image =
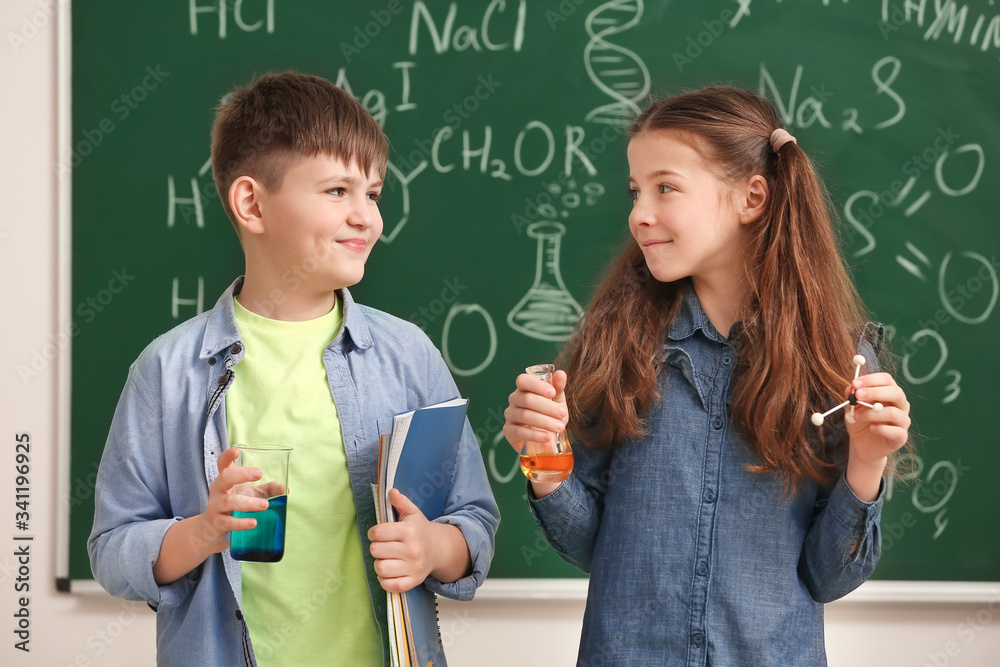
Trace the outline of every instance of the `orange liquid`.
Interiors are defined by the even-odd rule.
[[[568,450],[561,453],[548,453],[520,455],[520,466],[525,476],[536,482],[559,482],[567,478],[573,469],[574,461],[572,451]]]

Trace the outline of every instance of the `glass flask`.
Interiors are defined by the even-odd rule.
[[[520,467],[525,476],[534,482],[551,483],[560,482],[568,477],[572,470],[574,462],[572,449],[565,431],[558,433],[552,442],[525,442],[520,453]],[[554,364],[541,364],[526,368],[526,373],[543,380],[551,384]]]

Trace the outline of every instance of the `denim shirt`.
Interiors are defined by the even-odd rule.
[[[234,315],[233,298],[243,284],[241,277],[222,295],[214,308],[176,327],[150,344],[132,365],[113,420],[98,475],[94,526],[88,544],[92,569],[98,582],[115,597],[146,601],[157,613],[157,660],[159,665],[256,665],[241,608],[241,564],[227,551],[213,555],[185,576],[168,585],[157,586],[152,572],[165,532],[178,521],[205,511],[210,485],[217,476],[216,458],[228,445],[224,397],[239,373],[239,364],[245,353]],[[354,302],[347,288],[338,292],[344,303],[344,327],[323,353],[329,384],[339,414],[371,600],[359,600],[358,613],[374,613],[382,636],[385,661],[388,665],[386,595],[374,572],[367,531],[376,522],[371,484],[376,478],[379,435],[391,432],[392,418],[397,413],[458,396],[458,390],[439,352],[417,326]],[[492,558],[499,515],[471,427],[466,423],[442,522],[457,526],[463,533],[472,558],[472,574],[450,584],[429,577],[423,584],[434,593],[461,600],[470,600],[486,576]],[[439,640],[434,665],[446,664]]]
[[[738,437],[728,411],[737,351],[711,325],[690,285],[664,345],[665,378],[661,387],[662,401],[647,414],[647,436],[605,451],[574,444],[574,473],[547,497],[538,500],[528,487],[529,505],[547,540],[564,559],[591,574],[578,666],[748,665],[826,665],[822,605],[848,593],[870,577],[880,555],[879,523],[883,491],[874,502],[859,501],[842,476],[828,489],[806,480],[789,499],[777,474],[749,472],[745,466],[761,462]],[[841,419],[837,436],[843,445],[847,438]]]

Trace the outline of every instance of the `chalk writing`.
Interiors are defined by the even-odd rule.
[[[197,283],[197,295],[193,298],[182,298],[179,294],[180,290],[179,285],[180,281],[178,277],[174,277],[172,281],[171,314],[172,318],[176,319],[180,318],[180,306],[195,306],[195,315],[201,314],[204,310],[204,280],[203,276],[198,276]],[[190,317],[189,314],[184,317]]]
[[[526,176],[538,176],[552,165],[557,151],[561,149],[562,155],[561,165],[563,173],[570,175],[577,164],[592,176],[598,172],[583,146],[587,134],[583,127],[569,124],[565,125],[558,139],[552,129],[545,122],[534,120],[526,123],[519,131],[514,140],[511,159],[517,173]],[[473,171],[510,181],[513,176],[507,171],[508,159],[493,157],[493,126],[488,124],[481,129],[481,139],[472,135],[476,130],[462,129],[461,134],[461,148],[450,145],[456,134],[450,126],[441,127],[434,133],[430,151],[431,164],[437,173],[447,173],[459,166],[458,157],[463,171]],[[528,165],[524,155],[526,148],[532,148],[545,156],[536,164]],[[448,157],[441,157],[446,150]]]
[[[817,123],[822,127],[829,129],[835,127],[828,118],[825,104],[834,94],[821,85],[818,89],[815,85],[810,87],[809,94],[800,101],[798,97],[804,69],[802,64],[796,65],[788,97],[784,98],[779,87],[765,63],[761,62],[758,93],[772,100],[786,127],[808,128]],[[876,62],[871,71],[871,76],[877,95],[886,95],[893,103],[896,108],[892,116],[873,125],[874,129],[883,129],[899,123],[905,115],[906,105],[902,97],[891,88],[899,73],[902,64],[896,57],[888,56]],[[852,131],[859,134],[864,130],[859,122],[860,112],[856,107],[842,109],[842,118],[839,129],[843,131]],[[885,67],[890,67],[890,72],[883,77]]]
[[[926,27],[923,37],[924,41],[939,41],[950,37],[953,45],[963,44],[984,53],[989,50],[1000,48],[1000,14],[995,13],[989,14],[980,12],[974,22],[970,22],[970,6],[965,4],[961,5],[953,0],[935,0],[932,6],[927,0],[906,0],[901,3],[893,3],[889,0],[883,0],[881,16],[878,26],[884,39],[889,39],[892,34],[908,24],[922,29]],[[933,11],[932,17],[927,10],[930,5]],[[972,10],[973,16],[977,10]]]
[[[952,151],[949,147],[959,135],[953,133],[950,127],[946,130],[940,129],[934,143],[919,155],[915,155],[903,165],[903,173],[910,176],[905,182],[897,178],[887,190],[877,193],[871,190],[860,190],[849,196],[844,205],[844,212],[848,222],[865,240],[865,246],[853,252],[855,257],[867,254],[876,248],[875,236],[867,229],[889,208],[897,208],[905,202],[921,175],[933,167],[935,183],[940,192],[950,197],[962,197],[974,191],[979,184],[985,167],[985,152],[979,143],[971,143],[962,145]],[[945,165],[951,156],[957,156],[970,152],[976,161],[971,169],[965,166],[968,182],[955,184],[955,179],[961,179],[962,165],[953,167],[957,173],[949,176],[952,185],[947,184],[945,176]],[[932,192],[929,188],[905,208],[904,216],[910,218],[931,198]],[[867,212],[854,206],[861,198],[869,201]],[[904,268],[924,279],[910,264],[903,263]]]
[[[199,14],[217,14],[218,22],[218,37],[224,40],[227,36],[227,18],[231,6],[234,24],[242,32],[255,32],[263,28],[270,34],[275,32],[275,0],[260,0],[253,5],[263,5],[263,16],[253,23],[248,23],[244,17],[243,12],[244,0],[219,0],[206,5],[199,5],[197,0],[189,0],[189,11],[190,35],[198,36]]]
[[[491,37],[491,24],[496,12],[504,12],[507,3],[503,0],[494,0],[487,6],[478,29],[467,25],[459,26],[456,30],[455,25],[459,3],[451,2],[443,25],[439,28],[426,4],[421,0],[414,2],[409,43],[409,53],[415,56],[418,52],[421,21],[430,36],[436,54],[446,53],[450,49],[460,52],[470,49],[477,51],[500,51],[508,49],[519,52],[523,46],[526,15],[526,0],[518,0],[516,23],[513,28],[510,41],[496,44]]]
[[[933,520],[935,529],[932,535],[933,540],[938,539],[949,523],[946,506],[955,494],[960,480],[970,469],[959,461],[942,460],[935,462],[924,475],[925,463],[921,456],[904,452],[899,457],[897,463],[903,471],[899,476],[899,482],[915,482],[909,497],[910,502],[917,511],[923,514],[935,515]],[[893,498],[897,479],[893,476],[888,476],[886,483],[885,499],[888,503]]]

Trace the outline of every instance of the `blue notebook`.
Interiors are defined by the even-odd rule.
[[[396,415],[393,420],[393,429],[389,451],[386,490],[396,488],[414,503],[429,520],[440,517],[443,513],[459,446],[466,419],[468,399],[458,398]]]
[[[392,433],[386,451],[380,452],[379,480],[379,499],[387,515],[396,520],[395,511],[388,502],[388,489],[395,488],[414,503],[430,521],[443,515],[466,419],[468,399],[457,398],[403,413],[394,416]],[[420,584],[406,593],[403,611],[407,650],[420,667],[427,667],[437,647],[439,634],[436,596]]]

